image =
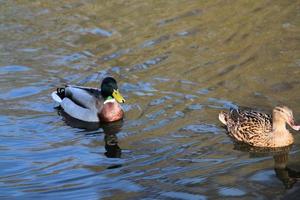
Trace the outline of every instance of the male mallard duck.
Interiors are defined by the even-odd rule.
[[[262,147],[280,147],[287,146],[293,143],[293,137],[291,133],[286,129],[286,123],[290,125],[294,130],[300,130],[300,126],[295,125],[292,111],[288,107],[284,106],[278,106],[273,109],[272,118],[270,115],[263,113],[250,110],[231,109],[230,112],[226,112],[222,111],[219,115],[219,119],[222,123],[226,125],[229,135],[238,141],[246,143],[253,146]]]
[[[117,83],[115,79],[111,77],[107,77],[102,80],[101,86],[101,90],[97,88],[94,88],[68,85],[62,88],[57,88],[57,91],[52,93],[52,97],[55,101],[59,103],[66,113],[74,118],[84,121],[89,122],[111,122],[119,120],[123,118],[124,112],[121,107],[119,103],[124,103],[125,101],[118,89]]]

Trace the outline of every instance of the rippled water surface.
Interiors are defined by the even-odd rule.
[[[263,153],[237,147],[227,135],[217,118],[218,111],[235,106],[247,106],[270,112],[275,105],[284,104],[292,108],[296,119],[300,122],[300,1],[274,1],[110,1],[80,0],[33,1],[25,0],[7,1],[0,1],[0,182],[0,199],[7,199],[152,199],[230,199],[234,198],[255,199],[295,199],[300,193],[300,135],[294,131],[295,143],[290,149],[281,152]],[[94,125],[89,128],[77,121],[68,120],[56,107],[49,94],[57,87],[68,83],[98,87],[102,78],[112,74],[118,81],[120,89],[127,101],[124,107],[127,117],[121,122],[102,126]]]

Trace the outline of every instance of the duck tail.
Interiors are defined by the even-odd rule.
[[[220,112],[218,117],[221,122],[225,125],[227,125],[227,115],[229,114],[224,111],[222,111]]]
[[[57,88],[57,90],[53,92],[52,93],[51,95],[53,100],[58,103],[60,104],[62,101],[62,100],[65,96],[65,88]]]
[[[57,88],[57,94],[61,99],[65,98],[66,94],[65,92],[65,88]]]

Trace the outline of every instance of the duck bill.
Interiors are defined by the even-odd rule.
[[[288,123],[291,127],[292,128],[297,131],[299,131],[300,129],[300,125],[295,125],[295,123],[293,119],[291,119]]]
[[[117,102],[121,103],[125,103],[125,100],[121,94],[118,90],[114,90],[112,94],[113,97]]]

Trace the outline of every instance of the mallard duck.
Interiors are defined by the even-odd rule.
[[[115,79],[111,77],[107,77],[103,79],[101,85],[101,89],[95,88],[76,86],[68,85],[62,88],[57,88],[57,90],[51,94],[54,101],[58,102],[65,112],[72,117],[86,122],[111,122],[119,120],[123,118],[124,112],[119,103],[124,103],[125,100],[120,93],[118,89],[117,83]]]
[[[295,125],[292,110],[285,106],[278,106],[273,109],[272,116],[264,113],[250,110],[232,109],[228,112],[221,111],[219,115],[219,119],[227,128],[229,135],[239,142],[243,142],[253,146],[262,147],[280,147],[287,146],[293,143],[294,140],[292,135],[286,128],[286,122],[290,126],[295,130],[300,131],[300,126]]]

